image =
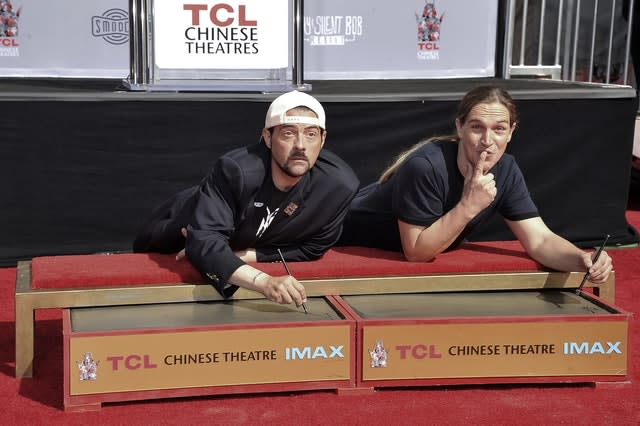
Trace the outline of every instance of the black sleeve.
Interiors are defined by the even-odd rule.
[[[424,226],[429,226],[445,214],[443,186],[440,177],[429,160],[423,157],[413,157],[404,162],[396,172],[392,192],[392,209],[394,216],[403,221],[410,224]]]
[[[509,221],[517,221],[539,216],[537,208],[531,197],[523,175],[515,160],[509,157],[504,157],[508,162],[508,170],[505,195],[504,201],[499,208],[500,214]]]
[[[164,202],[155,208],[151,216],[144,224],[137,234],[133,244],[133,252],[140,252],[177,253],[185,247],[185,240],[181,232],[182,228],[187,226],[191,219],[191,214],[193,207],[194,195],[198,191],[198,187],[192,187],[179,192],[170,199]]]
[[[194,209],[192,222],[188,229],[186,244],[186,255],[191,262],[214,287],[225,297],[229,297],[238,288],[227,284],[230,276],[241,266],[246,263],[234,254],[229,245],[229,239],[235,228],[234,218],[239,207],[237,202],[241,199],[244,183],[244,179],[242,171],[238,164],[231,158],[222,156],[216,163],[211,173],[205,178],[201,184]]]

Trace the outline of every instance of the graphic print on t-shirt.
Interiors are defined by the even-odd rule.
[[[254,209],[250,212],[251,219],[249,219],[253,226],[253,229],[257,229],[255,234],[256,240],[261,238],[273,222],[282,208],[281,205],[290,193],[277,189],[270,178],[262,187],[254,200],[253,205]]]
[[[260,238],[262,235],[271,224],[273,220],[277,214],[280,208],[276,208],[272,213],[270,210],[268,206],[266,206],[266,208],[267,216],[262,219],[255,237]]]

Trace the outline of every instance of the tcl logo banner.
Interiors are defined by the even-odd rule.
[[[290,25],[288,0],[248,0],[217,2],[174,0],[164,0],[154,2],[154,44],[156,65],[163,69],[276,69],[288,67],[289,49],[288,39]]]

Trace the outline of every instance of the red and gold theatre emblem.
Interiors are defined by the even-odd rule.
[[[299,206],[292,202],[287,205],[288,206],[284,209],[284,213],[289,216],[291,216],[294,214],[298,207]]]

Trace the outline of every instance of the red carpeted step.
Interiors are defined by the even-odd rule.
[[[530,259],[518,241],[470,243],[457,250],[441,254],[433,262],[406,262],[401,253],[358,247],[339,247],[329,250],[323,258],[315,261],[290,263],[291,272],[300,280],[378,276],[405,276],[429,274],[496,272],[543,270],[543,266]],[[34,258],[32,262],[32,289],[98,287],[176,283],[200,283],[204,280],[187,260],[176,261],[174,255],[150,254],[96,254],[87,255],[55,256]],[[285,271],[280,263],[264,263],[256,266],[270,275],[283,275]]]

